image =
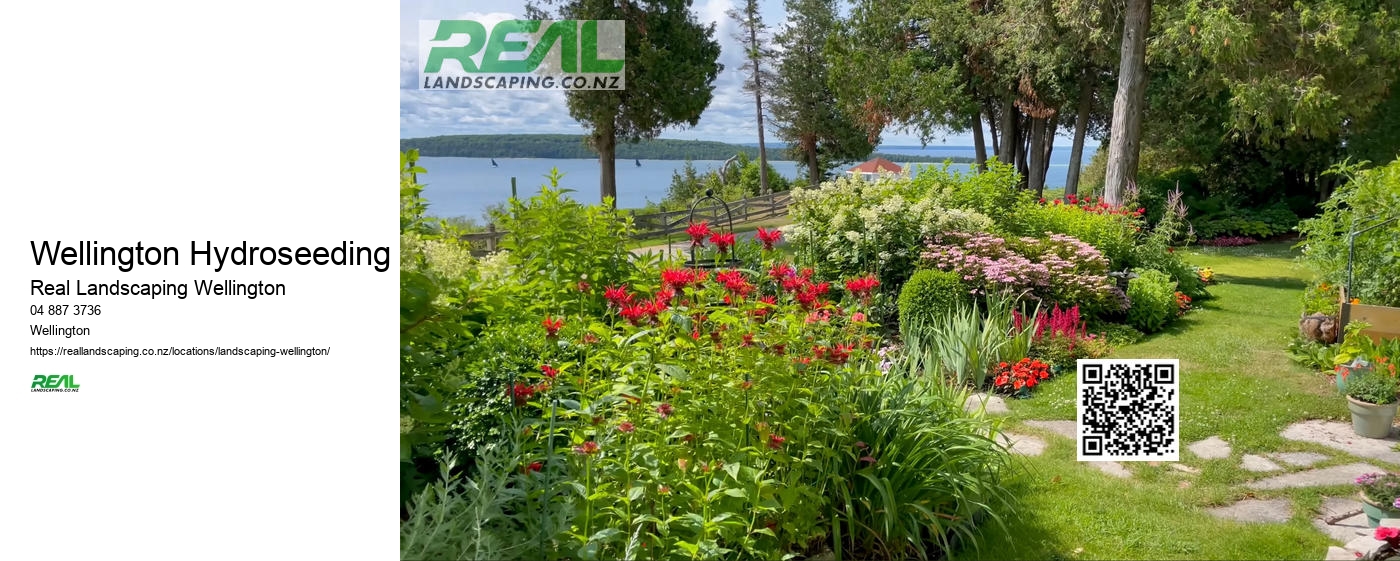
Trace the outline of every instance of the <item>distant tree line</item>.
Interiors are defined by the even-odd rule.
[[[401,139],[400,150],[418,149],[422,157],[530,158],[563,159],[596,159],[597,155],[582,135],[546,134],[495,134],[489,135],[456,135],[421,138]],[[712,141],[664,139],[652,139],[633,143],[624,143],[617,146],[617,158],[622,160],[639,159],[664,160],[724,160],[737,155],[743,155],[749,160],[757,160],[759,148]],[[968,157],[897,155],[875,153],[871,157],[881,157],[896,162],[940,162],[968,163],[973,160]]]

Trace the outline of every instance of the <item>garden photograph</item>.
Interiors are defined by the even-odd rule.
[[[436,18],[621,20],[626,29],[626,89],[531,92],[401,90],[400,209],[400,559],[509,560],[1400,559],[1400,23],[1400,2],[1143,0],[946,1],[802,0],[552,0],[486,8],[467,3],[439,12],[426,1],[401,4],[405,27]],[[405,36],[404,67],[416,75],[417,45]],[[556,159],[512,151],[546,142]]]

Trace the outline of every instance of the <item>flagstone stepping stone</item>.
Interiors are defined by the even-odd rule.
[[[1345,543],[1360,535],[1367,535],[1371,533],[1367,517],[1363,512],[1329,525],[1325,520],[1330,517],[1361,509],[1361,503],[1355,500],[1335,497],[1329,497],[1324,500],[1319,511],[1319,516],[1313,519],[1313,525],[1319,530],[1338,542]]]
[[[1293,424],[1285,428],[1281,433],[1283,437],[1292,440],[1316,443],[1354,455],[1400,465],[1400,453],[1392,448],[1400,442],[1400,438],[1393,436],[1382,439],[1374,439],[1357,436],[1354,432],[1350,423],[1310,420]]]
[[[1118,462],[1104,461],[1095,461],[1093,462],[1087,462],[1094,465],[1098,469],[1104,473],[1117,478],[1127,479],[1132,477],[1132,473]]]
[[[1327,460],[1329,457],[1323,454],[1312,452],[1286,452],[1270,454],[1269,456],[1291,466],[1300,467],[1306,467],[1319,462]]]
[[[1384,471],[1380,468],[1364,463],[1353,463],[1343,465],[1291,473],[1246,483],[1245,486],[1254,489],[1276,489],[1296,487],[1340,485],[1354,484],[1355,477],[1364,473]]]
[[[1003,443],[1009,446],[1012,452],[1018,454],[1026,456],[1038,456],[1042,454],[1046,447],[1046,443],[1041,439],[1037,437],[1028,435],[1022,435],[1011,433],[1002,433],[1000,436]]]
[[[1227,506],[1206,509],[1208,513],[1216,517],[1251,523],[1282,523],[1287,521],[1291,518],[1292,502],[1285,498],[1278,499],[1246,499]]]
[[[1026,426],[1043,430],[1071,439],[1076,439],[1076,422],[1063,420],[1030,420],[1025,422]]]
[[[1347,543],[1344,548],[1353,552],[1359,553],[1363,556],[1370,553],[1386,542],[1376,539],[1369,532],[1368,535],[1358,536]],[[1359,557],[1353,553],[1353,560]]]
[[[1213,436],[1204,440],[1189,445],[1188,449],[1199,458],[1206,459],[1215,459],[1228,458],[1231,454],[1231,449],[1230,444],[1222,439],[1218,436]]]
[[[982,409],[985,402],[985,412],[988,414],[1008,414],[1009,410],[1006,406],[1005,402],[1001,397],[978,393],[970,396],[965,403],[965,410],[974,413]]]
[[[1241,467],[1247,471],[1256,472],[1262,472],[1279,471],[1281,467],[1269,459],[1262,456],[1247,454],[1242,457]]]
[[[1355,561],[1357,558],[1354,553],[1347,551],[1346,549],[1334,546],[1330,546],[1324,561]]]
[[[1174,469],[1181,472],[1191,474],[1199,474],[1200,470],[1199,469],[1182,464],[1174,463],[1169,465]]]

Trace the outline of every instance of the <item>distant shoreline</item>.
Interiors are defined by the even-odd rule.
[[[582,135],[504,134],[500,135],[457,135],[401,139],[401,150],[417,149],[422,157],[570,159],[596,160],[597,156],[586,144]],[[753,160],[759,156],[757,147],[711,141],[662,139],[656,139],[634,143],[618,143],[616,160],[715,160],[722,161],[741,154]],[[868,159],[879,158],[906,163],[972,163],[974,158],[959,156],[927,156],[875,152]],[[769,161],[791,160],[791,155],[786,148],[768,148]]]

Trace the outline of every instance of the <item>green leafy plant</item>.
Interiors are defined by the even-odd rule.
[[[1395,376],[1388,373],[1376,372],[1351,376],[1346,385],[1346,395],[1358,401],[1378,405],[1386,405],[1396,402],[1397,395],[1400,391],[1400,383]]]
[[[1291,342],[1286,351],[1288,355],[1294,362],[1318,372],[1331,371],[1336,365],[1334,358],[1338,347],[1306,339],[1298,338]]]
[[[1129,325],[1146,333],[1153,333],[1159,331],[1177,317],[1178,305],[1176,295],[1176,282],[1165,273],[1155,270],[1136,270],[1138,276],[1130,280],[1128,294],[1131,304],[1127,314]]]
[[[1356,229],[1380,223],[1387,218],[1400,216],[1400,157],[1385,166],[1364,170],[1357,164],[1346,163],[1333,167],[1328,173],[1346,177],[1348,181],[1320,205],[1322,214],[1299,223],[1298,230],[1305,238],[1298,244],[1303,253],[1301,259],[1316,275],[1321,282],[1337,285],[1345,283],[1350,233]],[[1387,306],[1400,306],[1400,262],[1395,256],[1400,255],[1400,219],[1378,227],[1356,238],[1352,293],[1347,296],[1366,303]]]
[[[961,304],[970,303],[968,288],[957,273],[949,271],[933,270],[919,270],[901,288],[898,301],[901,325],[914,323],[929,324],[934,322],[942,316],[953,311]]]

